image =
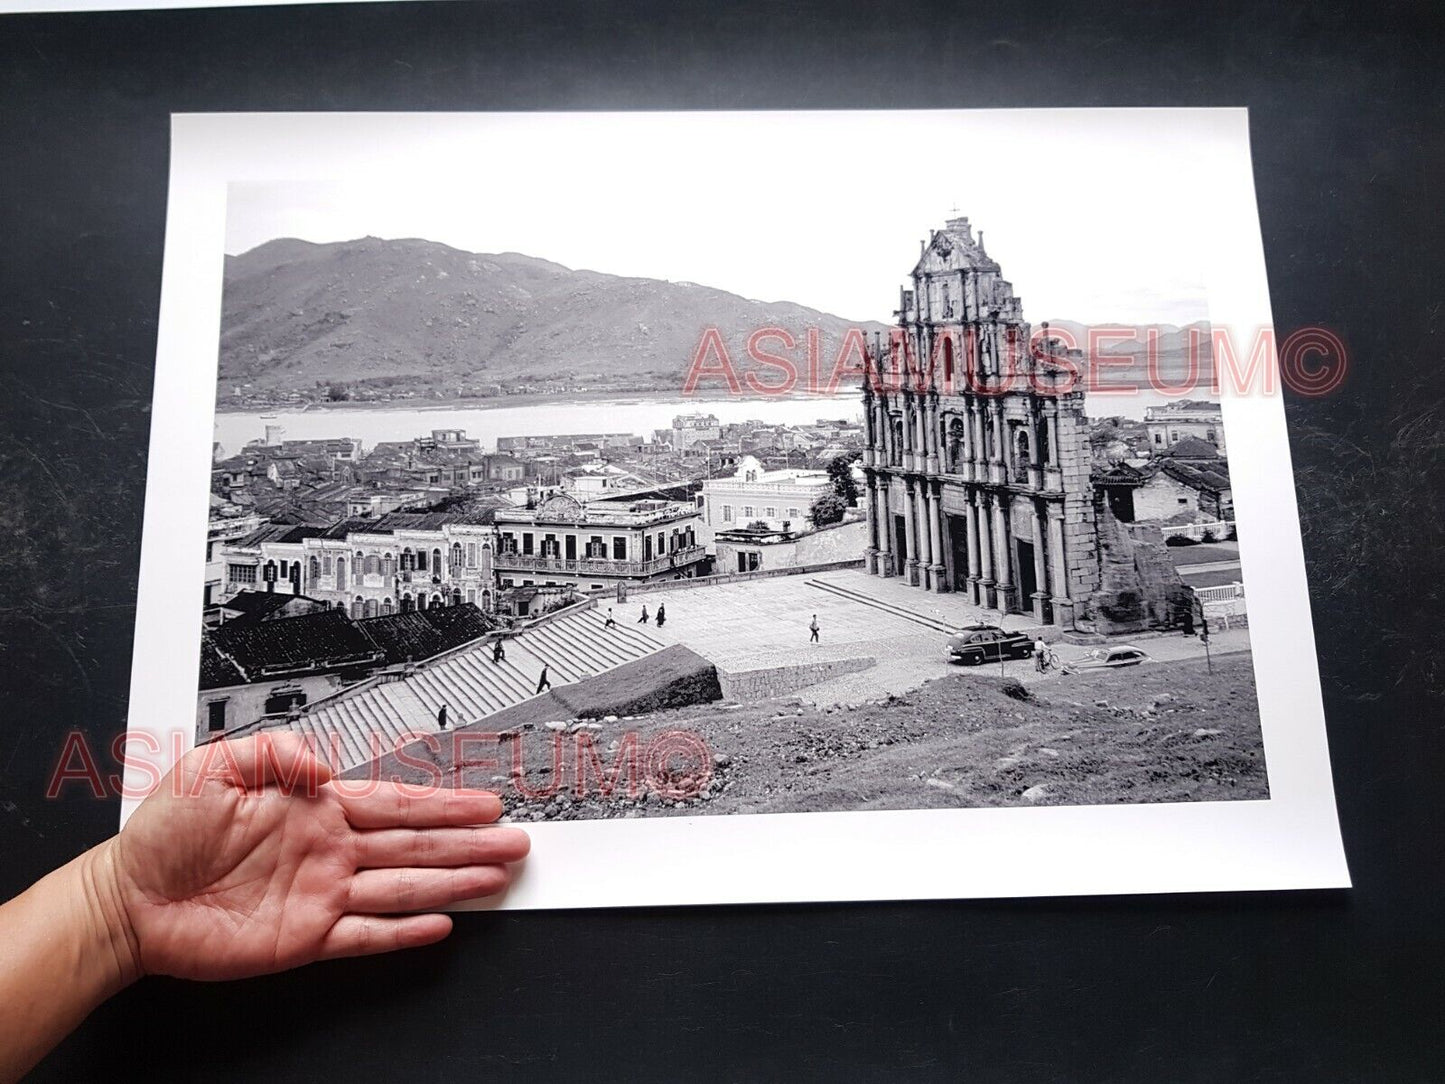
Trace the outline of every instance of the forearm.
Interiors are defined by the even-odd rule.
[[[43,878],[24,893],[0,907],[0,1084],[10,1084],[26,1072],[99,1004],[138,977],[137,953],[123,904],[117,894],[112,844],[110,840]]]

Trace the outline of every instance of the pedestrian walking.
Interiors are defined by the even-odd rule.
[[[646,605],[644,604],[641,609],[641,615],[638,623],[649,623],[649,614]]]
[[[604,624],[604,628],[612,628],[616,626],[616,622],[614,617],[613,608],[609,607],[605,623]]]
[[[539,695],[546,690],[550,690],[551,684],[548,675],[548,666],[544,663],[537,686],[535,695]]]
[[[665,620],[665,604],[659,604],[656,614],[656,624],[659,628],[663,627]]]
[[[493,664],[499,664],[505,660],[505,652],[503,644],[503,638],[499,637],[494,643],[494,647],[492,657]]]
[[[820,628],[816,614],[813,614],[810,626],[810,643],[819,643],[819,634]]]
[[[437,715],[438,726],[440,730],[446,730],[448,726],[447,721],[447,717],[448,713],[446,704],[442,704],[439,709]]]

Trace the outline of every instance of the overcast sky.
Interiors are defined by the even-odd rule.
[[[1028,320],[1181,324],[1208,317],[1192,209],[1209,196],[1210,162],[1227,128],[1201,113],[1121,110],[948,113],[562,114],[394,115],[364,150],[338,150],[328,177],[240,182],[230,185],[226,250],[233,255],[280,236],[332,242],[365,236],[425,238],[475,252],[514,251],[594,271],[696,282],[765,301],[790,300],[855,320],[887,320],[927,233],[955,213],[969,216],[1022,299]]]

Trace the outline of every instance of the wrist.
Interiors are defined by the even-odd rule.
[[[74,909],[74,928],[80,936],[82,962],[92,969],[88,978],[99,986],[102,997],[108,997],[141,977],[143,973],[138,940],[122,890],[116,838],[112,838],[79,856],[71,865],[75,874],[70,895]]]

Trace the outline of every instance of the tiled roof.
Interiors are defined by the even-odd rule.
[[[436,531],[449,524],[483,525],[490,521],[479,514],[442,512],[422,513],[391,512],[372,518],[355,518],[344,520],[324,531],[324,537],[333,539],[344,538],[351,533],[393,534],[400,530],[421,530]]]
[[[208,632],[203,634],[201,649],[198,688],[202,690],[227,687],[245,683],[245,677],[237,667],[217,649]]]
[[[1207,441],[1193,437],[1185,437],[1171,445],[1161,456],[1179,459],[1204,459],[1213,460],[1221,458],[1217,449]]]
[[[204,634],[215,649],[250,682],[287,674],[330,671],[379,662],[382,653],[341,610],[329,609],[320,612],[256,623],[229,623]]]
[[[385,655],[388,663],[420,662],[479,638],[497,627],[497,623],[486,616],[476,605],[469,604],[439,607],[363,619],[355,624]]]

